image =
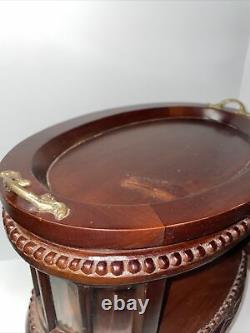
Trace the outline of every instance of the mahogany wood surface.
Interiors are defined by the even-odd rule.
[[[246,259],[246,254],[241,255],[240,251],[235,251],[228,254],[219,260],[214,262],[203,269],[197,270],[174,279],[170,287],[166,306],[163,313],[162,322],[159,333],[205,333],[209,332],[224,333],[231,322],[238,308],[243,290],[245,279],[247,266]]]
[[[160,284],[165,280],[153,282],[150,289],[150,295],[145,293],[144,297],[150,297],[150,308],[144,316],[129,313],[125,311],[117,314],[111,313],[103,313],[100,308],[100,300],[107,297],[111,298],[115,291],[113,288],[104,288],[100,289],[91,287],[87,292],[92,294],[92,298],[86,297],[86,293],[81,292],[87,287],[79,286],[80,293],[81,303],[85,302],[84,306],[80,306],[84,320],[84,333],[100,333],[98,332],[113,333],[123,332],[130,333],[177,333],[225,333],[237,310],[241,299],[245,280],[247,264],[247,259],[246,254],[239,249],[237,249],[220,259],[205,267],[194,272],[185,274],[180,277],[167,280],[167,288],[164,290]],[[47,333],[49,332],[45,327],[43,318],[38,316],[35,294],[34,293],[27,322],[27,333]],[[68,333],[74,333],[69,326],[66,330],[58,325],[53,332]],[[162,313],[159,328],[155,325],[159,313],[162,295],[163,296]],[[137,296],[143,296],[144,292],[140,293],[140,290],[147,290],[147,284],[141,284],[137,291]],[[123,292],[123,298],[127,299],[133,294],[128,285],[128,290]],[[92,310],[86,313],[86,306]]]
[[[49,277],[45,274],[41,272],[37,272],[37,277],[41,299],[43,307],[46,320],[46,324],[47,326],[49,331],[50,331],[55,328],[56,325],[55,320],[55,312],[50,283],[49,281]]]
[[[39,212],[29,203],[0,184],[0,193],[4,208],[3,216],[6,232],[14,248],[31,266],[35,290],[29,314],[27,333],[44,333],[53,332],[74,333],[83,324],[85,333],[101,333],[105,326],[105,332],[148,333],[208,333],[223,333],[231,320],[239,304],[244,282],[246,267],[246,256],[239,252],[231,253],[213,263],[209,263],[229,250],[250,234],[250,203],[250,119],[246,116],[212,108],[207,105],[167,105],[142,106],[105,111],[70,120],[37,133],[16,146],[0,163],[0,170],[12,170],[20,172],[22,177],[31,181],[28,190],[38,195],[49,193],[58,201],[65,203],[71,212],[64,219],[58,220],[50,213]],[[119,315],[100,311],[95,302],[118,291],[125,299],[132,295],[151,298],[149,311],[142,317],[129,313]],[[206,264],[205,268],[168,281],[169,290],[165,291],[165,278],[189,271]],[[68,303],[71,307],[68,312],[70,324],[65,326],[62,307],[67,310]],[[57,284],[58,278],[64,278],[63,283]],[[156,328],[161,317],[159,330]]]
[[[48,274],[53,275],[84,284],[101,286],[108,285],[124,285],[155,280],[164,277],[176,275],[203,265],[213,260],[235,246],[248,235],[250,228],[250,218],[247,218],[219,232],[198,239],[171,245],[167,245],[159,247],[136,250],[102,250],[75,248],[71,248],[56,244],[42,239],[21,227],[5,212],[3,212],[3,218],[5,229],[11,243],[17,252],[31,265]]]
[[[58,221],[50,214],[38,213],[26,201],[7,191],[1,186],[2,201],[7,212],[23,227],[48,240],[64,245],[87,248],[112,249],[131,249],[173,244],[206,235],[220,230],[246,217],[249,213],[249,186],[250,120],[245,116],[211,108],[206,105],[153,105],[105,111],[70,120],[45,130],[29,138],[15,147],[0,164],[0,170],[11,169],[21,172],[22,176],[32,181],[30,188],[34,193],[41,194],[49,192],[55,196],[58,201],[62,201],[72,210],[65,220]]]

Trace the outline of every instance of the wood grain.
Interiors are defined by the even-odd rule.
[[[211,108],[206,105],[186,105],[158,105],[111,110],[74,119],[47,129],[22,142],[9,153],[0,164],[0,170],[11,169],[21,172],[22,176],[32,182],[30,190],[38,194],[49,192],[59,201],[64,202],[71,210],[70,216],[61,221],[56,221],[52,215],[36,212],[31,205],[0,186],[1,197],[6,210],[20,225],[41,237],[62,245],[87,248],[114,249],[133,249],[173,244],[200,237],[223,229],[249,215],[250,151],[250,120],[245,116]]]

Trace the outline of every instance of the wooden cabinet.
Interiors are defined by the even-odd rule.
[[[3,215],[5,228],[10,241],[19,254],[30,264],[34,287],[27,323],[27,333],[95,333],[108,332],[139,333],[224,332],[238,306],[243,288],[246,268],[246,254],[239,248],[227,253],[249,235],[250,223],[249,215],[250,153],[250,119],[244,114],[228,111],[223,103],[213,105],[179,104],[157,105],[109,110],[77,118],[46,129],[20,143],[1,162],[1,197],[4,209]],[[244,113],[243,105],[239,110]]]

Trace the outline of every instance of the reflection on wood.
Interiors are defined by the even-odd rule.
[[[130,286],[102,287],[94,287],[75,284],[67,280],[50,276],[51,287],[57,320],[56,328],[67,333],[110,333],[114,332],[125,333],[156,333],[158,328],[159,321],[166,280],[155,281],[148,283]],[[127,308],[120,310],[114,309],[114,305],[108,310],[103,309],[102,305],[103,299],[108,299],[113,302],[115,295],[125,304],[132,299],[138,303],[139,298],[144,305],[147,298],[149,301],[144,313],[140,314],[140,308],[138,305],[137,310],[128,310]]]
[[[41,298],[42,303],[46,320],[48,327],[49,331],[50,331],[55,328],[56,324],[56,316],[53,299],[51,291],[51,287],[50,283],[49,276],[39,271],[37,271],[38,282]]]
[[[128,287],[124,287],[123,289],[119,289],[117,288],[105,288],[95,289],[95,305],[94,314],[95,318],[93,326],[94,328],[94,333],[100,333],[105,332],[109,333],[115,331],[123,333],[131,333],[131,329],[133,317],[133,312],[125,310],[121,311],[114,311],[113,306],[110,310],[106,311],[102,309],[102,303],[103,299],[107,299],[114,300],[114,295],[118,295],[118,297],[123,299],[125,302],[129,299],[134,297],[134,288]]]
[[[81,320],[80,306],[79,302],[78,291],[77,286],[73,283],[69,281],[59,278],[52,276],[50,276],[51,287],[53,296],[54,303],[57,319],[57,326],[61,329],[67,332],[68,331],[74,333],[86,333],[86,327],[83,327]]]
[[[40,296],[40,292],[38,284],[37,277],[36,269],[31,266],[30,267],[31,273],[33,284],[36,297]]]
[[[143,326],[142,331],[137,331],[139,332],[148,333],[157,332],[159,324],[160,314],[161,316],[161,311],[163,307],[163,301],[166,302],[167,300],[166,286],[167,280],[165,279],[161,279],[163,280],[159,280],[148,283],[146,288],[145,289],[145,295],[144,297],[150,300],[146,311],[143,317]]]
[[[86,286],[78,285],[78,290],[79,300],[81,315],[81,319],[83,326],[83,332],[86,333],[92,333],[93,331],[93,301],[94,303],[93,295],[94,295],[92,287]]]

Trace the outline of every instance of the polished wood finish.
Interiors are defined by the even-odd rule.
[[[31,274],[34,290],[35,296],[38,297],[40,296],[39,283],[38,285],[37,273],[35,268],[31,266],[30,267]]]
[[[168,104],[118,109],[101,112],[73,119],[44,130],[19,144],[0,162],[0,170],[17,170],[25,180],[18,186],[26,186],[26,193],[15,186],[15,192],[0,183],[0,193],[4,208],[3,215],[6,232],[14,248],[30,264],[35,290],[28,320],[28,333],[36,333],[37,328],[41,333],[99,333],[103,332],[150,333],[212,332],[216,333],[223,332],[230,321],[239,303],[245,275],[245,256],[240,260],[240,254],[231,255],[211,265],[209,263],[229,251],[250,234],[250,117],[218,109],[214,106],[193,104],[177,105]],[[124,300],[133,297],[150,299],[149,308],[142,317],[135,312],[114,313],[101,310],[99,304],[104,297],[118,293]],[[53,212],[54,205],[39,209],[44,193],[50,193],[44,198],[65,204],[69,208],[67,217],[62,218]],[[174,280],[173,276],[199,268],[207,263],[207,268]],[[14,182],[13,173],[8,173],[9,181]],[[193,320],[193,314],[199,311],[199,317]],[[209,291],[212,287],[214,295],[211,299]]]
[[[64,245],[88,248],[127,249],[158,246],[177,243],[196,238],[218,231],[246,217],[249,213],[249,187],[250,119],[245,116],[214,109],[205,105],[158,105],[141,108],[112,110],[81,117],[50,128],[35,135],[21,143],[8,154],[0,165],[0,169],[18,169],[24,178],[32,180],[31,190],[39,194],[50,192],[59,201],[63,201],[71,210],[70,216],[59,222],[50,214],[36,212],[32,206],[12,193],[7,192],[1,187],[2,200],[6,210],[20,225],[46,239]]]
[[[234,251],[218,261],[216,261],[202,269],[187,274],[173,280],[168,293],[168,299],[163,314],[159,333],[205,333],[209,332],[224,333],[234,317],[240,303],[245,281],[247,266],[247,257],[244,252],[242,256],[239,251]]]
[[[250,228],[250,218],[245,219],[220,232],[196,240],[188,241],[178,244],[138,250],[115,251],[95,250],[88,250],[65,247],[43,240],[19,226],[8,214],[4,212],[3,216],[5,228],[8,236],[12,244],[21,256],[33,266],[47,273],[85,284],[94,285],[123,285],[149,281],[159,278],[175,275],[195,268],[203,265],[221,255],[248,236]]]
[[[39,289],[41,297],[41,299],[44,311],[46,323],[49,331],[50,331],[55,328],[56,324],[56,315],[54,305],[49,278],[46,274],[43,273],[38,271],[37,274]]]
[[[249,141],[237,130],[229,126],[216,122],[199,119],[166,119],[133,123],[122,127],[111,129],[90,138],[67,151],[56,159],[47,173],[47,183],[50,187],[50,191],[84,204],[111,206],[144,205],[148,206],[161,203],[164,207],[166,203],[201,195],[202,192],[207,192],[224,184],[234,178],[237,173],[242,172],[242,168],[249,160]],[[173,224],[170,218],[163,222],[167,227]],[[139,227],[142,221],[135,221],[133,227]],[[121,221],[116,221],[115,226],[120,228]],[[144,228],[150,222],[145,219],[143,226]],[[232,148],[234,152],[234,158],[232,161]],[[215,163],[211,169],[211,161]],[[125,225],[129,227],[129,221]]]
[[[166,282],[165,279],[142,284],[119,287],[108,287],[98,288],[71,283],[69,281],[47,276],[38,271],[38,276],[41,274],[47,279],[50,291],[52,289],[52,297],[50,300],[50,307],[53,307],[51,313],[56,320],[51,323],[47,318],[47,312],[42,313],[38,311],[38,298],[33,291],[33,297],[36,303],[35,314],[30,313],[30,327],[34,322],[31,317],[36,317],[39,322],[35,324],[36,328],[40,327],[40,331],[50,332],[56,330],[68,333],[97,333],[108,332],[141,333],[156,333],[158,329]],[[127,302],[130,299],[140,299],[144,302],[148,299],[148,305],[144,314],[140,314],[139,310],[131,311],[127,310],[115,311],[113,307],[109,312],[102,309],[102,302],[105,298],[112,299],[116,294],[120,300]],[[44,286],[40,285],[42,291]]]
[[[129,333],[133,332],[140,333],[156,333],[158,328],[164,292],[165,288],[166,280],[161,280],[133,286],[128,286],[120,288],[103,288],[99,289],[97,288],[93,289],[94,297],[92,300],[92,311],[91,316],[93,333],[112,332],[120,332]],[[145,313],[141,315],[136,311],[114,311],[113,309],[110,311],[104,311],[101,307],[101,303],[103,299],[108,298],[112,299],[114,295],[118,295],[118,297],[126,301],[130,299],[136,299],[140,298],[144,303],[146,298],[149,299],[148,306]]]
[[[245,253],[237,250],[216,261],[204,268],[192,273],[188,273],[177,278],[169,279],[166,290],[162,290],[162,286],[163,280],[151,284],[150,295],[147,293],[144,297],[151,297],[150,308],[147,312],[146,316],[124,312],[116,314],[108,312],[101,311],[100,306],[100,300],[107,297],[112,297],[114,290],[113,288],[100,289],[92,288],[91,292],[95,294],[95,298],[92,297],[85,300],[91,304],[92,314],[89,318],[92,324],[87,327],[84,324],[84,333],[97,333],[101,332],[112,333],[124,332],[129,333],[152,333],[157,331],[158,333],[224,333],[231,322],[237,310],[242,294],[245,280],[247,264],[247,258]],[[43,325],[37,314],[36,305],[36,299],[34,294],[31,304],[27,324],[27,333],[48,333],[47,329],[42,329]],[[164,302],[159,329],[157,330],[157,317],[159,313],[161,301],[160,296],[164,296]],[[62,330],[57,327],[52,333],[74,333],[70,329]],[[137,290],[137,296],[143,294],[147,285],[142,284]],[[133,289],[128,288],[128,292],[124,293],[123,300],[132,297]],[[114,292],[119,293],[118,289]],[[123,291],[120,291],[120,297]]]
[[[84,327],[86,327],[86,331],[90,333],[93,333],[93,324],[92,319],[93,303],[94,299],[93,292],[93,288],[86,286],[79,285],[78,288],[79,297],[79,301],[81,316],[81,320],[83,324]]]

